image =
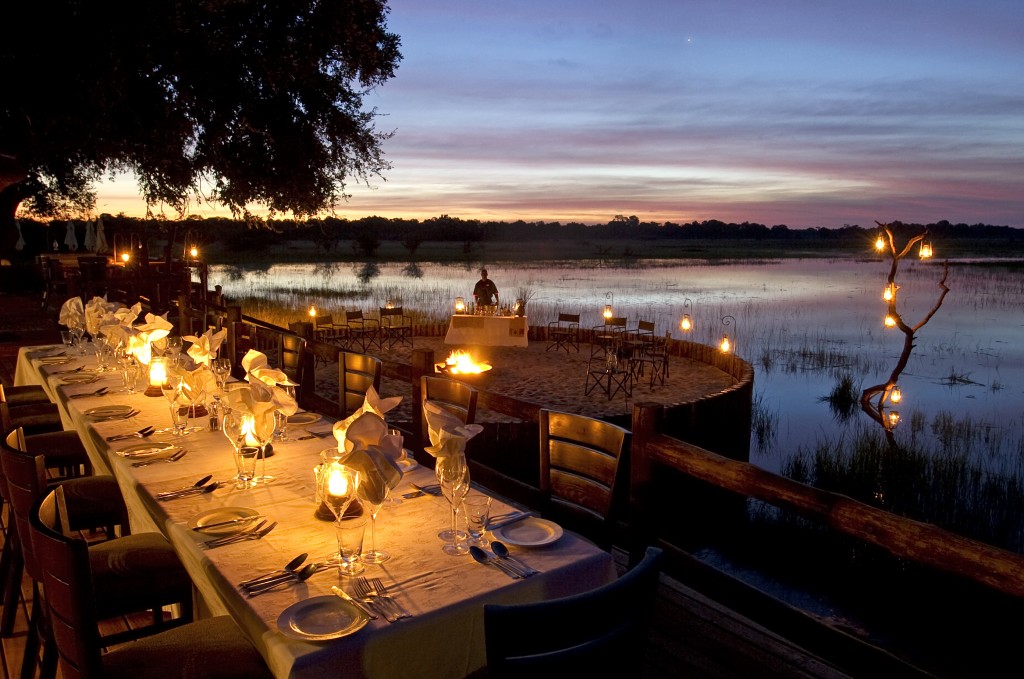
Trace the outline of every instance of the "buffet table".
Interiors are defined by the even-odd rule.
[[[484,316],[456,314],[452,316],[445,340],[445,344],[464,345],[528,347],[528,325],[526,317],[510,316]]]
[[[377,519],[376,546],[393,554],[383,565],[367,565],[365,576],[380,578],[413,617],[391,624],[382,617],[345,636],[317,642],[295,638],[278,617],[317,596],[333,602],[332,584],[352,593],[351,578],[341,576],[335,568],[314,574],[310,579],[255,597],[246,597],[237,586],[239,582],[284,565],[299,553],[309,553],[308,563],[323,560],[338,550],[333,524],[316,519],[314,466],[320,462],[320,450],[334,446],[334,438],[293,440],[307,431],[329,430],[332,423],[322,420],[302,428],[291,426],[291,441],[274,443],[274,455],[266,460],[266,472],[276,477],[271,483],[244,490],[235,489],[232,449],[221,432],[202,430],[176,439],[164,433],[109,443],[110,435],[133,432],[148,424],[163,428],[170,423],[169,405],[164,398],[116,393],[121,384],[117,373],[102,373],[91,383],[64,384],[55,371],[93,365],[91,356],[60,364],[41,364],[46,353],[27,349],[20,353],[16,378],[19,384],[44,384],[72,426],[80,433],[98,470],[107,469],[116,477],[129,506],[134,530],[159,530],[169,538],[190,573],[201,596],[201,609],[212,614],[230,614],[256,645],[277,677],[460,677],[485,665],[483,604],[537,601],[586,591],[614,579],[616,570],[609,554],[568,531],[546,546],[513,547],[515,554],[542,573],[524,580],[513,580],[495,568],[443,553],[436,533],[451,520],[446,500],[427,494],[385,505]],[[279,523],[266,537],[209,549],[202,544],[211,536],[192,530],[199,517],[245,511]],[[136,467],[124,453],[159,444],[186,449],[188,454],[175,462]],[[213,492],[163,502],[156,499],[157,493],[190,485],[209,473],[225,484]],[[435,482],[432,470],[416,467],[408,469],[393,494],[398,499],[416,485]],[[135,415],[103,421],[86,413],[97,406],[127,406]],[[110,388],[108,395],[68,399],[73,394],[91,393],[102,385]],[[495,498],[492,513],[511,512],[514,508]]]

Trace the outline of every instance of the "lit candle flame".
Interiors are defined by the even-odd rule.
[[[335,497],[344,497],[349,494],[348,487],[348,475],[344,473],[340,466],[332,463],[328,478],[328,494]]]
[[[150,386],[161,387],[167,380],[167,373],[165,363],[162,361],[152,361],[150,365],[149,382]]]
[[[240,433],[244,440],[244,445],[248,447],[258,447],[261,445],[256,435],[256,428],[255,417],[251,414],[245,414],[242,418]]]

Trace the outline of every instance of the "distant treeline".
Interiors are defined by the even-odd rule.
[[[372,216],[354,220],[331,217],[298,221],[290,219],[274,219],[253,222],[223,218],[192,217],[179,221],[102,215],[106,236],[111,245],[118,234],[134,234],[151,242],[171,239],[179,243],[189,235],[207,244],[215,242],[232,250],[253,250],[292,240],[311,240],[321,251],[330,252],[343,244],[354,243],[360,250],[371,252],[383,241],[397,241],[413,253],[420,243],[429,241],[456,242],[467,244],[495,241],[518,242],[628,240],[650,241],[667,240],[740,240],[844,243],[873,240],[878,225],[845,225],[839,228],[792,229],[785,225],[768,226],[752,222],[730,223],[714,220],[679,224],[671,222],[643,222],[636,217],[617,216],[605,224],[591,225],[574,222],[481,221],[444,215],[423,220]],[[954,224],[944,220],[928,225],[893,222],[890,226],[897,238],[918,234],[926,228],[933,238],[996,240],[1013,243],[1024,238],[1024,230],[987,224]],[[62,250],[68,221],[41,222],[22,218],[22,231],[29,251],[49,250],[54,240]],[[85,221],[75,220],[80,244],[85,234]]]

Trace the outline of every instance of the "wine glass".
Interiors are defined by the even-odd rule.
[[[178,361],[183,345],[182,337],[175,335],[166,337],[166,353],[170,354],[171,359],[170,363],[176,365]]]
[[[229,358],[215,358],[211,363],[211,369],[215,376],[218,388],[221,392],[225,390],[227,378],[231,371],[231,363]]]
[[[359,496],[364,506],[368,510],[370,530],[369,539],[369,549],[361,554],[361,558],[364,563],[382,564],[391,558],[391,554],[386,551],[377,549],[375,543],[375,532],[376,518],[386,501],[390,493],[390,489],[383,479],[379,479],[380,483],[368,483],[364,481],[359,487]]]
[[[435,470],[442,493],[451,505],[451,529],[441,532],[438,536],[447,541],[442,550],[449,555],[460,555],[469,554],[469,549],[465,544],[466,532],[458,530],[458,513],[464,498],[469,491],[470,483],[468,468],[464,454],[456,454],[438,458]]]
[[[359,490],[361,479],[359,472],[334,460],[325,460],[320,469],[317,486],[318,499],[324,506],[328,507],[335,518],[335,527],[339,548],[339,571],[345,575],[355,575],[365,570],[360,557],[366,520],[366,514],[361,504],[355,501]]]
[[[222,416],[222,431],[231,444],[234,450],[234,459],[236,466],[236,488],[241,489],[251,488],[256,485],[255,468],[257,459],[259,455],[259,447],[249,434],[252,428],[252,415],[235,409],[226,409]]]

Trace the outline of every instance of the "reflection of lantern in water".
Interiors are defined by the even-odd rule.
[[[888,413],[887,414],[887,418],[888,426],[890,429],[895,427],[900,421],[900,415],[898,411],[893,411]]]
[[[891,328],[896,326],[896,321],[894,317],[890,315],[886,315],[884,322],[885,327]]]

